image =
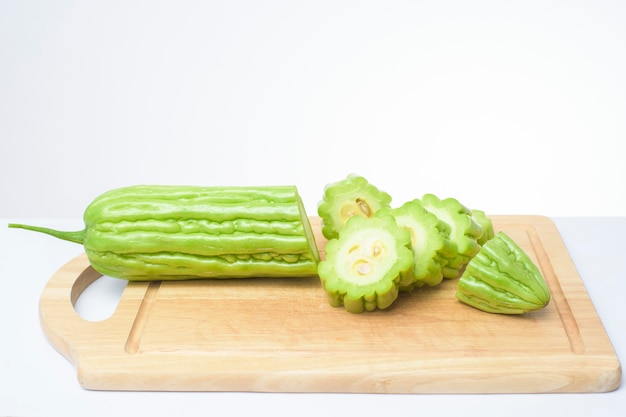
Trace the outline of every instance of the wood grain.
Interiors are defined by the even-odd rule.
[[[106,320],[92,323],[79,317],[72,306],[83,290],[101,276],[90,267],[85,254],[73,259],[52,276],[43,291],[40,302],[41,324],[51,343],[76,367],[80,385],[87,389],[108,390],[405,393],[528,393],[551,392],[608,392],[617,388],[621,380],[621,365],[553,221],[543,216],[491,216],[496,230],[504,230],[535,260],[551,289],[552,301],[545,309],[521,316],[508,316],[485,313],[458,302],[454,296],[456,280],[447,280],[439,286],[403,293],[389,310],[355,315],[329,305],[318,278],[248,279],[129,283],[113,316]],[[318,218],[310,218],[322,256],[324,243]]]

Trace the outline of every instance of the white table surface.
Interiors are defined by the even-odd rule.
[[[41,328],[38,315],[38,303],[41,292],[48,279],[67,261],[82,252],[81,246],[33,233],[9,229],[5,225],[22,219],[2,219],[0,230],[0,320],[2,332],[0,347],[0,416],[50,416],[149,415],[153,417],[177,415],[212,415],[212,409],[232,415],[247,414],[304,416],[341,415],[495,415],[518,416],[539,415],[582,416],[626,416],[626,388],[622,386],[613,392],[594,394],[439,395],[340,394],[224,393],[115,392],[87,391],[78,384],[74,367],[50,345]],[[626,279],[623,266],[626,230],[626,217],[553,218],[621,361],[626,357]],[[91,287],[81,300],[80,313],[86,316],[105,314],[123,288],[119,283],[104,282],[98,287]],[[78,229],[83,226],[80,220],[28,219],[27,222],[63,229]],[[89,299],[98,300],[99,305],[84,305]]]

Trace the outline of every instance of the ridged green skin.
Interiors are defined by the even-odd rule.
[[[476,209],[471,209],[471,215],[472,219],[481,226],[482,230],[481,236],[477,240],[478,244],[482,246],[489,240],[495,236],[492,220],[488,217],[484,211]]]
[[[455,198],[451,198],[440,199],[433,194],[425,194],[421,200],[422,205],[429,211],[436,215],[439,219],[449,225],[450,229],[449,239],[456,245],[456,252],[454,256],[449,259],[443,270],[443,274],[444,278],[453,279],[458,277],[462,269],[469,260],[478,253],[481,247],[478,241],[483,232],[481,225],[474,220],[471,216],[472,212]]]
[[[456,247],[448,238],[450,231],[450,227],[436,216],[424,208],[418,199],[404,203],[400,208],[382,209],[377,212],[377,216],[390,214],[395,218],[398,225],[409,230],[411,237],[411,248],[414,259],[411,280],[400,284],[400,291],[410,291],[415,287],[426,285],[435,286],[443,281],[443,268],[456,253]]]
[[[368,182],[364,177],[352,174],[345,178],[334,183],[325,186],[323,198],[318,205],[318,214],[322,221],[322,235],[328,239],[337,238],[340,230],[345,227],[347,220],[351,217],[356,215],[368,218],[373,217],[377,211],[383,208],[390,207],[391,200],[391,196]]]
[[[389,308],[399,295],[399,284],[411,270],[413,257],[410,247],[410,236],[407,230],[398,226],[392,216],[378,216],[371,218],[355,216],[347,221],[346,225],[339,233],[339,237],[328,241],[325,247],[326,257],[318,266],[318,273],[331,305],[335,307],[344,306],[345,310],[352,313],[357,313]]]
[[[465,303],[486,312],[505,314],[521,314],[543,308],[550,302],[550,293],[548,287],[539,270],[530,257],[507,235],[501,231],[491,239],[486,242],[472,260],[468,263],[464,272],[457,284],[456,298]]]
[[[64,239],[82,243],[93,268],[104,275],[135,281],[205,278],[299,277],[316,275],[319,258],[312,229],[295,186],[217,187],[140,185],[111,190],[96,198],[84,212],[85,230],[74,233],[73,239],[64,237],[62,232],[53,233],[43,230],[38,230]]]

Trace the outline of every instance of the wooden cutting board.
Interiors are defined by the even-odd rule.
[[[128,283],[114,314],[104,321],[92,322],[80,318],[72,306],[83,290],[99,277],[83,254],[70,261],[51,277],[40,298],[40,320],[50,341],[77,369],[79,383],[86,389],[109,390],[304,392],[419,393],[494,393],[605,392],[615,390],[621,382],[621,365],[554,223],[542,216],[492,216],[495,229],[507,232],[538,264],[551,290],[552,300],[545,309],[521,316],[492,315],[459,303],[454,296],[456,280],[447,280],[439,286],[403,293],[389,310],[355,315],[329,305],[318,278],[213,280],[174,282]],[[324,242],[318,218],[310,218],[323,257]]]

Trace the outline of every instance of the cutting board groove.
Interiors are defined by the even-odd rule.
[[[76,367],[80,385],[87,389],[114,390],[306,392],[431,393],[526,393],[549,392],[605,392],[615,390],[621,383],[621,365],[553,221],[543,216],[491,216],[496,230],[504,230],[534,259],[547,281],[553,300],[542,310],[517,317],[485,313],[458,302],[454,296],[457,280],[446,280],[440,285],[402,294],[389,310],[354,315],[329,305],[318,278],[261,278],[148,282],[129,282],[112,317],[95,323],[80,318],[73,307],[81,292],[101,276],[91,268],[85,254],[72,259],[51,277],[40,297],[40,316],[42,327],[52,345]],[[310,218],[321,255],[325,257],[319,218]]]
[[[140,340],[156,299],[161,282],[159,281],[148,283],[146,291],[139,308],[131,329],[129,336],[125,345],[125,351],[132,354],[138,352]]]
[[[529,239],[532,245],[532,249],[531,253],[535,254],[537,263],[550,288],[552,301],[555,306],[563,325],[563,327],[569,339],[571,348],[574,353],[584,353],[584,343],[581,337],[577,323],[570,308],[567,298],[565,297],[558,278],[555,272],[547,252],[542,244],[539,234],[536,229],[525,227],[522,225],[517,225],[528,233]]]

